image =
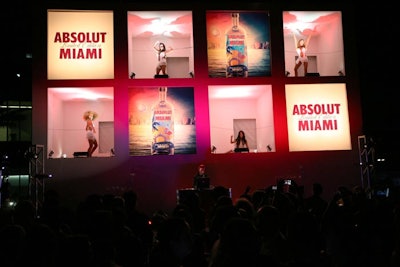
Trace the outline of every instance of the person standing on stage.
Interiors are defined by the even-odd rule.
[[[158,63],[156,69],[156,75],[159,75],[161,71],[162,75],[168,75],[166,74],[167,62],[167,53],[168,53],[173,50],[170,46],[167,50],[165,43],[163,43],[158,41],[154,44],[153,48],[156,50]]]
[[[206,173],[206,168],[204,164],[200,164],[198,167],[198,170],[195,176],[194,177],[193,184],[193,188],[197,189],[199,184],[200,183],[198,183],[200,179],[209,178],[207,174]]]

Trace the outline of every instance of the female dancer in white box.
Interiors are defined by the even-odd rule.
[[[163,43],[158,41],[154,44],[153,48],[156,50],[157,54],[158,63],[156,69],[156,75],[159,75],[161,70],[162,74],[162,75],[166,75],[167,61],[167,53],[168,53],[173,50],[170,46],[167,50],[165,43]]]
[[[92,111],[88,111],[84,113],[84,118],[86,121],[86,137],[88,141],[89,145],[89,147],[87,151],[88,155],[88,157],[92,157],[93,152],[97,149],[98,145],[97,139],[96,139],[95,135],[96,131],[94,126],[93,121],[97,116],[97,113],[96,113]]]
[[[298,58],[296,60],[294,69],[295,75],[296,78],[298,75],[298,70],[303,63],[304,67],[304,76],[308,75],[307,74],[308,68],[308,58],[306,53],[311,36],[311,34],[308,36],[306,40],[302,39],[297,40],[296,35],[293,31],[293,36],[297,54],[298,54]]]

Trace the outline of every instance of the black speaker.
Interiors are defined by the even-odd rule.
[[[74,152],[73,155],[75,158],[78,157],[88,157],[88,152]]]
[[[156,78],[168,78],[170,77],[166,74],[167,75],[159,75],[157,74],[153,77]]]
[[[308,73],[304,76],[311,77],[318,77],[321,75],[318,73]]]

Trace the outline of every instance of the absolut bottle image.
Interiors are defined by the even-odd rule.
[[[167,87],[159,87],[159,99],[152,108],[152,136],[151,155],[174,155],[174,114],[173,105],[167,101]]]
[[[245,30],[240,27],[239,22],[239,13],[232,13],[232,25],[230,29],[226,33],[226,69],[226,77],[248,77],[248,61],[246,39],[246,35]]]

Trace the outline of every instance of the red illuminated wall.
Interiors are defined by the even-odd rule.
[[[271,77],[227,78],[209,78],[208,73],[205,13],[208,9],[226,10],[232,6],[216,6],[208,3],[186,4],[116,4],[59,4],[55,3],[36,7],[34,14],[36,25],[33,62],[33,144],[47,144],[47,88],[62,87],[114,87],[114,97],[115,157],[85,158],[45,159],[45,168],[47,173],[52,173],[54,178],[46,180],[46,189],[56,189],[69,204],[74,205],[90,194],[121,193],[129,188],[135,190],[139,197],[139,207],[149,213],[159,209],[171,210],[176,203],[176,189],[192,187],[192,178],[197,169],[198,164],[205,163],[212,185],[222,185],[232,189],[232,195],[235,200],[249,185],[253,190],[267,187],[276,183],[277,179],[289,176],[305,187],[305,195],[311,194],[312,182],[319,181],[325,188],[325,195],[328,199],[339,185],[355,186],[361,182],[357,138],[362,132],[361,110],[357,72],[355,64],[349,62],[356,62],[351,24],[347,23],[351,17],[351,7],[341,6],[330,7],[325,4],[321,6],[322,10],[342,10],[346,68],[346,76],[316,77],[285,77],[282,13],[283,10],[305,10],[305,6],[284,6],[278,1],[270,5],[258,3],[240,4],[238,10],[269,10],[271,22],[271,43],[272,73]],[[48,80],[46,74],[47,65],[46,60],[46,9],[71,9],[80,10],[85,8],[94,9],[114,10],[115,63],[114,79],[98,80]],[[175,86],[194,87],[196,121],[197,153],[188,155],[129,157],[128,114],[128,89],[137,86]],[[127,10],[154,10],[159,5],[160,10],[193,10],[194,55],[195,73],[194,78],[165,79],[129,79],[128,72]],[[275,138],[275,152],[270,153],[226,154],[210,154],[210,122],[208,106],[208,85],[256,85],[258,84],[272,85]],[[289,152],[286,114],[285,85],[297,83],[345,83],[347,90],[352,149],[340,151]]]

